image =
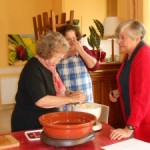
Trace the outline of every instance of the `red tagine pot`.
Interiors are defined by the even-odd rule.
[[[96,121],[96,117],[93,115],[88,113],[82,112],[74,112],[71,111],[67,112],[56,112],[45,114],[39,117],[39,120],[41,124],[43,127],[44,132],[50,137],[60,139],[72,139],[81,138],[86,136],[92,131],[92,127],[95,123]]]

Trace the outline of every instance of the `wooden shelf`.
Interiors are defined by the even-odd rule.
[[[110,90],[117,89],[116,80],[116,74],[121,64],[122,63],[101,63],[99,68],[98,70],[94,72],[90,72],[90,74],[92,81],[93,88],[94,100],[97,103],[108,105],[110,107],[109,122],[110,125],[116,128],[124,126],[122,114],[120,107],[119,102],[114,103],[110,102],[109,98],[109,94]]]

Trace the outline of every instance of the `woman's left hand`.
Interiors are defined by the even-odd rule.
[[[110,138],[114,140],[121,140],[123,138],[128,138],[133,134],[134,130],[130,130],[126,127],[123,129],[118,128],[120,129],[116,129],[111,131]]]

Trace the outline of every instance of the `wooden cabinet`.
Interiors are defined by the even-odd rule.
[[[124,126],[122,114],[120,107],[120,106],[119,102],[114,103],[110,102],[109,98],[109,94],[110,90],[115,89],[117,88],[116,81],[116,74],[120,66],[120,63],[103,63],[105,64],[101,64],[98,70],[90,73],[92,80],[93,87],[94,101],[97,103],[108,105],[110,108],[109,121],[108,123],[115,128],[122,127]]]

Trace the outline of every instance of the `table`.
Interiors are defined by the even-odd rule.
[[[11,148],[11,150],[57,150],[55,149],[60,150],[98,150],[102,149],[100,147],[104,146],[118,142],[120,142],[117,140],[112,140],[109,138],[110,132],[113,128],[109,125],[105,123],[101,122],[102,126],[102,129],[98,131],[95,132],[95,139],[93,140],[88,142],[81,145],[70,147],[61,147],[57,148],[46,144],[41,142],[42,141],[28,141],[24,134],[24,131],[17,132],[13,132],[11,133],[14,137],[20,141],[20,145],[19,147]],[[123,140],[119,140],[121,141]]]

